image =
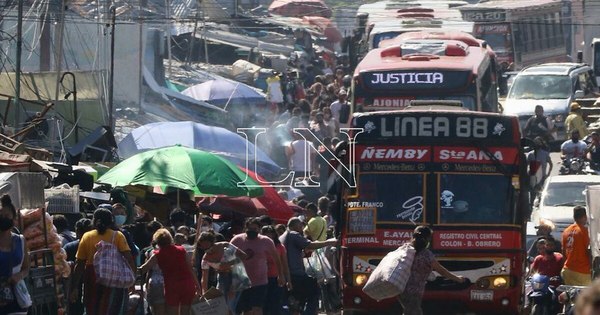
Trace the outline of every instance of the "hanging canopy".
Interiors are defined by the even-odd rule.
[[[266,102],[266,95],[243,83],[239,82],[222,79],[212,80],[196,85],[190,87],[181,92],[183,94],[198,100],[205,101],[211,104],[222,107],[234,104],[248,104],[248,105],[264,103]]]
[[[276,177],[282,169],[270,157],[252,143],[248,141],[241,135],[220,127],[209,126],[199,123],[188,121],[180,122],[162,122],[147,124],[132,130],[118,145],[119,157],[128,158],[143,151],[176,145],[207,151],[218,155],[240,166],[246,167],[246,145],[248,150],[248,167],[262,175],[268,178]]]

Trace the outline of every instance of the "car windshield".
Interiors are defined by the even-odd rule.
[[[571,97],[572,89],[570,77],[565,75],[518,75],[512,84],[507,99],[565,99]]]
[[[543,206],[573,206],[585,204],[585,198],[584,191],[588,185],[598,184],[596,183],[574,182],[563,182],[559,183],[550,183],[544,193]]]

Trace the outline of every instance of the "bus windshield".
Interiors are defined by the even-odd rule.
[[[424,221],[423,212],[424,188],[424,174],[374,173],[360,174],[359,179],[359,200],[367,204],[378,205],[376,217],[378,222],[401,223],[415,223]]]
[[[510,224],[512,215],[511,210],[512,189],[511,179],[501,175],[459,174],[441,174],[439,177],[439,185],[440,195],[438,208],[440,223],[455,224],[469,223],[470,224]]]
[[[381,41],[394,38],[398,36],[402,32],[398,31],[392,31],[388,32],[384,32],[380,33],[374,35],[373,38],[372,48],[378,48]]]
[[[487,34],[482,34],[480,35],[481,39],[485,40],[495,52],[499,53],[508,51],[510,44],[509,40],[507,38],[507,34],[493,33],[489,33]]]
[[[510,99],[565,99],[570,97],[572,93],[571,81],[569,76],[565,75],[518,75],[515,79],[512,85],[507,98]]]

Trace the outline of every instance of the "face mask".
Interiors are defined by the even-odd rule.
[[[209,230],[209,226],[201,226],[200,229],[201,232],[208,232]]]
[[[115,224],[118,226],[120,226],[124,224],[126,220],[126,216],[124,215],[115,215]]]
[[[545,250],[545,251],[547,255],[551,255],[555,252],[552,250]]]
[[[247,238],[251,240],[256,239],[258,236],[258,232],[256,231],[247,231],[246,234],[247,234]]]
[[[13,225],[13,220],[9,218],[4,217],[0,217],[0,231],[6,231],[12,229]]]

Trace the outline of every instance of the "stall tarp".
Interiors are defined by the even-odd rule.
[[[320,16],[328,18],[332,17],[332,11],[323,1],[319,0],[275,0],[269,7],[269,12],[285,16],[293,17],[312,16]]]

